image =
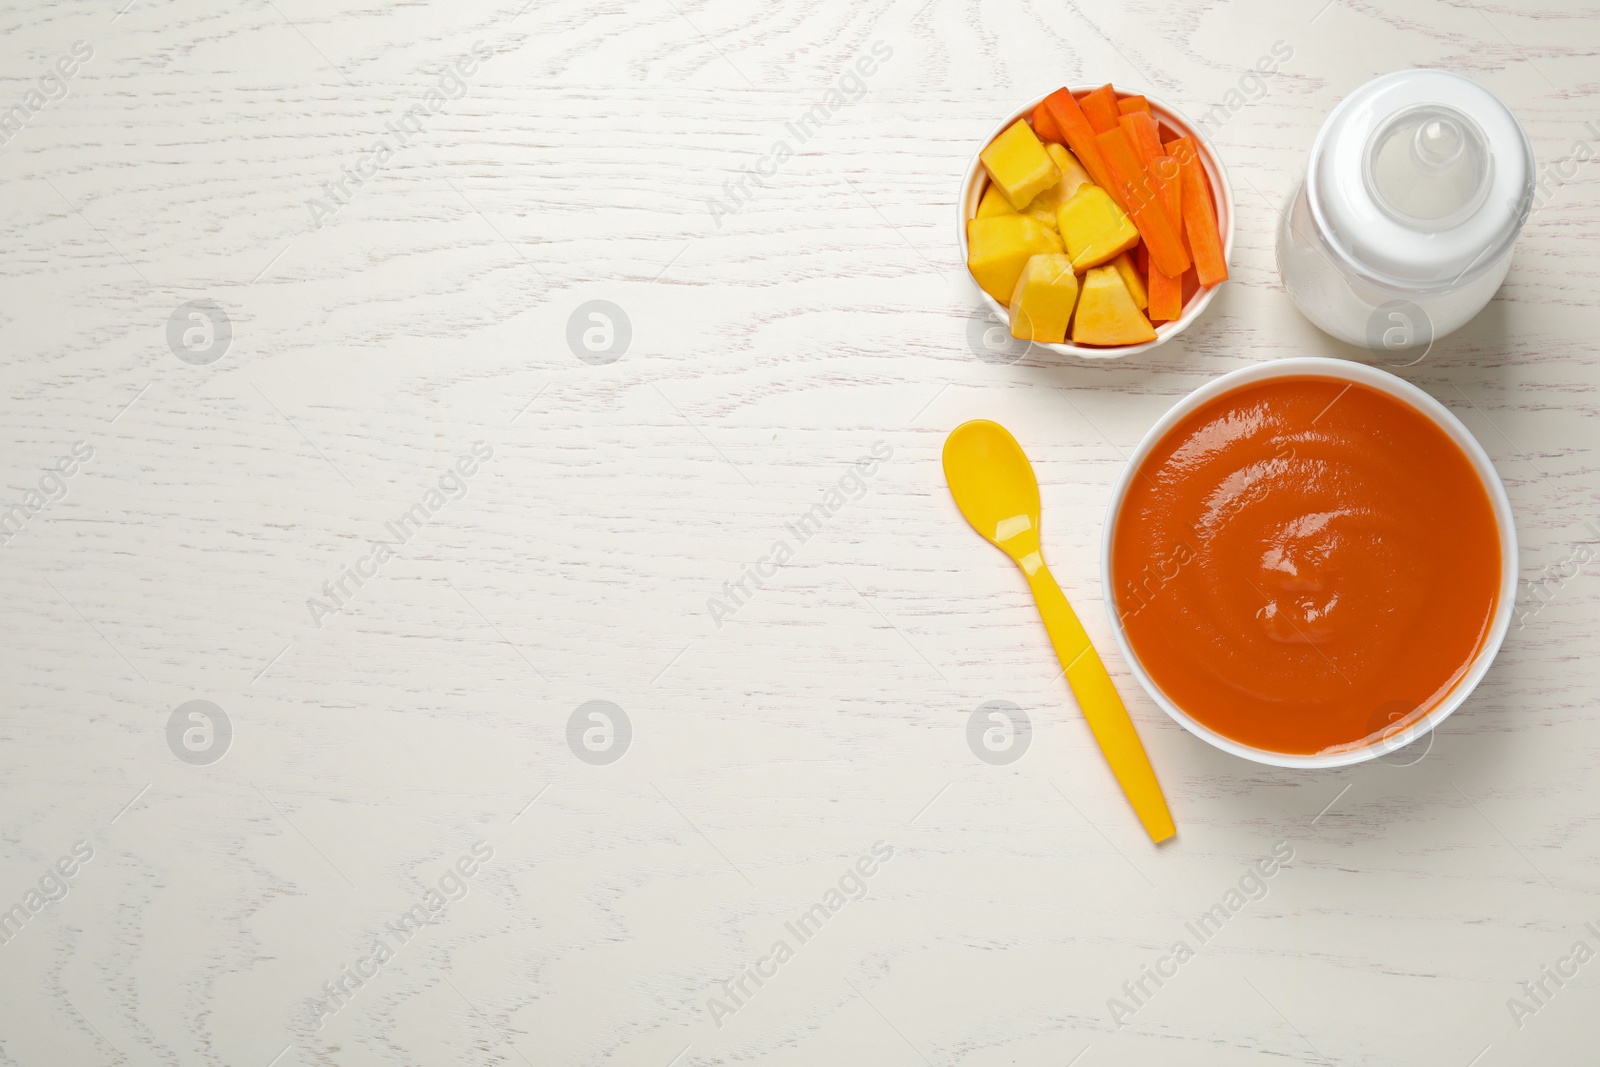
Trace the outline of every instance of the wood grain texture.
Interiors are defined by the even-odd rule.
[[[73,0],[0,10],[0,107],[20,100],[80,40],[94,55],[0,150],[0,503],[16,502],[80,440],[95,454],[0,552],[1,909],[11,907],[81,840],[94,855],[0,950],[0,1065],[818,1064],[1541,1064],[1591,1059],[1599,964],[1584,967],[1518,1028],[1506,1002],[1600,926],[1600,691],[1593,564],[1562,580],[1549,569],[1600,539],[1597,170],[1582,164],[1530,221],[1496,302],[1404,374],[1459,414],[1497,461],[1518,517],[1523,572],[1547,597],[1423,757],[1311,775],[1246,765],[1189,737],[1138,691],[1112,644],[1096,563],[1104,510],[1125,455],[1175,399],[1224,371],[1289,354],[1359,357],[1301,320],[1276,279],[1273,227],[1323,116],[1367,77],[1405,65],[1439,65],[1477,77],[1516,109],[1544,166],[1595,140],[1600,13],[1584,4],[1166,2],[1084,6],[955,0],[755,5],[716,0],[367,5]],[[954,201],[961,172],[998,115],[1060,83],[1112,80],[1202,114],[1278,40],[1294,57],[1215,133],[1238,195],[1234,280],[1186,337],[1139,358],[1090,365],[1037,356],[998,362],[968,342],[978,296],[956,257]],[[947,429],[979,415],[1010,425],[1041,473],[1047,558],[1118,679],[1168,792],[1181,836],[1157,852],[1143,839],[1063,685],[1015,569],[959,521],[936,462]],[[1107,1007],[1280,841],[1295,857],[1119,1029]],[[480,440],[494,455],[337,613],[317,621],[308,607]],[[714,1021],[707,1006],[880,841],[895,854],[731,1016]],[[318,1029],[314,1002],[480,840],[494,855]],[[492,56],[320,227],[307,207],[480,42]],[[719,220],[711,206],[878,41],[893,49],[865,89]],[[1032,719],[1032,748],[1009,767],[981,764],[966,745],[968,715],[991,699],[1011,700]],[[224,306],[234,338],[217,363],[182,363],[167,346],[168,317],[196,298]],[[219,704],[234,732],[221,761],[191,766],[168,748],[168,719],[192,698]],[[624,708],[634,736],[622,760],[591,766],[568,747],[568,718],[595,698]],[[567,347],[568,318],[590,299],[624,308],[633,340],[617,362],[591,366]],[[804,544],[786,530],[879,441],[893,457]],[[795,555],[721,626],[706,605],[782,538]]]

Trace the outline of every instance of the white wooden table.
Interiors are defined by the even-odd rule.
[[[1254,0],[1071,6],[949,0],[788,5],[666,0],[398,5],[33,0],[0,16],[0,117],[3,506],[23,505],[1,549],[0,1065],[591,1064],[1358,1064],[1455,1067],[1594,1062],[1600,966],[1571,956],[1576,941],[1600,952],[1600,739],[1593,552],[1600,535],[1597,187],[1599,16],[1592,5]],[[1231,759],[1185,734],[1135,688],[1110,639],[1096,562],[1105,504],[1125,453],[1176,398],[1223,371],[1288,354],[1372,355],[1332,343],[1297,315],[1275,277],[1272,226],[1323,115],[1354,85],[1403,65],[1441,65],[1476,77],[1514,106],[1544,166],[1563,164],[1491,309],[1403,373],[1459,413],[1498,462],[1518,516],[1528,611],[1483,687],[1420,751],[1334,773],[1287,773]],[[1145,357],[1096,365],[973,350],[976,294],[954,252],[958,175],[998,114],[1059,83],[1105,81],[1147,89],[1190,114],[1229,110],[1215,136],[1239,193],[1234,280],[1190,335]],[[1047,555],[1118,677],[1169,795],[1181,836],[1158,851],[1141,834],[1070,699],[1019,575],[954,512],[937,464],[944,433],[976,415],[1010,425],[1041,472]],[[992,700],[1014,704],[1032,725],[1021,759],[985,763],[967,743],[972,712]],[[1270,80],[1246,76],[1277,41],[1294,53]],[[1294,858],[1267,879],[1249,874],[1275,847]],[[803,539],[789,528],[845,484]],[[856,484],[848,475],[875,448],[889,456]]]

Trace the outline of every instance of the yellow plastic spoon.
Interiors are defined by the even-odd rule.
[[[1175,826],[1152,767],[1124,705],[1080,621],[1042,559],[1039,534],[1040,504],[1037,480],[1025,453],[1006,428],[985,419],[962,423],[948,435],[943,451],[943,464],[948,486],[962,514],[978,533],[1003,551],[1022,568],[1073,693],[1105,757],[1149,835],[1157,843],[1175,835]]]

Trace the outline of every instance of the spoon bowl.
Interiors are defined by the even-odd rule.
[[[1040,500],[1036,476],[1021,446],[1005,428],[989,420],[972,420],[961,425],[949,434],[943,450],[943,464],[949,488],[962,514],[977,532],[1019,563],[1029,553],[1039,552]]]

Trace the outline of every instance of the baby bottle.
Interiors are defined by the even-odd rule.
[[[1408,69],[1378,77],[1349,94],[1327,118],[1312,147],[1304,180],[1281,215],[1277,238],[1278,265],[1285,287],[1303,314],[1324,331],[1344,341],[1382,351],[1425,346],[1463,325],[1488,303],[1509,269],[1513,245],[1531,209],[1535,175],[1531,144],[1514,115],[1497,97],[1473,80],[1439,69]]]

